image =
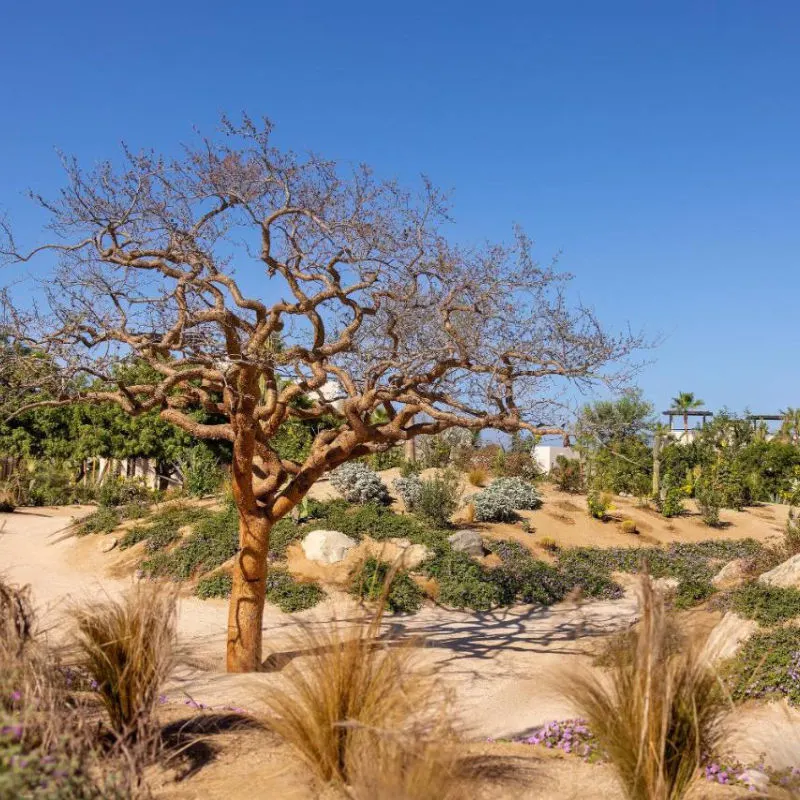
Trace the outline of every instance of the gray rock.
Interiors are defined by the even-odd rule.
[[[712,585],[718,588],[731,587],[741,584],[746,580],[747,576],[745,569],[745,559],[736,559],[724,565],[716,575],[711,580]]]
[[[453,550],[466,553],[471,556],[482,556],[484,553],[484,549],[481,536],[478,531],[471,529],[464,529],[456,532],[449,536],[448,540]]]
[[[339,531],[319,530],[310,531],[303,539],[301,545],[305,554],[308,559],[325,564],[337,563],[343,560],[349,551],[357,545],[356,541]]]
[[[117,547],[118,541],[116,538],[111,538],[109,539],[105,538],[101,541],[99,549],[101,553],[107,553],[111,551]]]
[[[758,577],[759,582],[774,586],[800,588],[800,554],[797,554],[762,575]]]
[[[728,612],[723,617],[721,621],[714,627],[705,644],[704,651],[707,658],[712,662],[724,660],[733,657],[742,645],[758,629],[758,624],[753,620],[745,619],[732,612]]]

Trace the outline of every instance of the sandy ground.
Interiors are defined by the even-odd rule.
[[[416,615],[389,617],[387,635],[417,634],[426,641],[419,654],[421,667],[432,670],[454,692],[455,704],[467,738],[476,743],[492,738],[515,738],[549,720],[574,717],[574,711],[558,690],[572,670],[588,664],[601,637],[629,625],[638,611],[632,595],[619,600],[581,604],[564,603],[547,610],[528,606],[485,613],[453,612],[429,605]],[[64,611],[70,601],[122,592],[132,583],[131,570],[136,557],[132,551],[103,553],[104,536],[69,537],[69,523],[91,509],[74,507],[66,509],[31,509],[0,516],[0,569],[11,581],[31,584],[44,627],[63,632]],[[222,670],[227,610],[226,602],[181,598],[178,635],[188,657],[166,692],[177,705],[191,699],[206,706],[240,708],[258,713],[263,707],[261,699],[272,684],[282,680],[281,669],[287,662],[303,663],[295,641],[299,625],[326,626],[332,618],[346,620],[358,610],[346,595],[335,591],[322,605],[298,615],[286,615],[268,606],[264,626],[266,673],[228,676]],[[657,541],[694,541],[709,538],[710,531],[692,516],[667,521],[625,499],[616,500],[615,515],[634,519],[642,533],[637,536],[621,533],[618,522],[592,521],[585,512],[585,498],[547,491],[543,509],[523,513],[536,532],[526,534],[519,525],[477,526],[489,537],[516,538],[538,551],[536,543],[544,535],[566,545],[634,545]],[[219,734],[218,755],[191,780],[163,787],[164,797],[252,797],[253,781],[268,781],[274,797],[315,797],[307,775],[283,746],[261,730]],[[496,768],[487,796],[536,798],[555,797],[620,797],[611,769],[517,745],[474,745],[471,757],[491,759]],[[776,761],[795,764],[800,742],[797,714],[777,704],[736,713],[734,753],[750,761],[766,750],[787,751]],[[787,512],[779,506],[765,506],[742,512],[722,512],[729,526],[714,535],[765,540],[780,533]],[[320,497],[333,491],[323,482],[314,491]],[[707,786],[699,796],[717,796]],[[295,553],[295,564],[300,570],[302,558]],[[260,751],[262,758],[246,757]]]

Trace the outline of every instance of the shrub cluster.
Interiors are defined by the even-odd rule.
[[[296,580],[285,570],[273,568],[268,571],[266,585],[266,595],[267,601],[276,605],[284,612],[289,613],[305,610],[317,605],[326,595],[317,582],[301,582]]]
[[[232,590],[232,576],[226,573],[222,572],[204,577],[198,581],[195,591],[195,595],[199,598],[204,600],[212,598],[228,598]]]
[[[330,473],[331,484],[337,489],[346,501],[353,503],[365,504],[366,503],[387,504],[390,500],[388,490],[378,474],[365,463],[356,461],[345,463]]]
[[[549,474],[549,478],[556,486],[561,491],[572,493],[580,493],[583,489],[583,476],[580,462],[576,459],[569,459],[562,455],[559,455]]]
[[[212,512],[205,509],[183,504],[176,504],[167,507],[153,514],[144,522],[133,527],[125,533],[119,544],[121,549],[125,549],[142,541],[146,541],[146,548],[148,552],[153,553],[165,548],[180,538],[180,529],[197,523],[212,516]]]
[[[216,568],[235,555],[239,547],[238,514],[235,508],[226,508],[221,511],[213,513],[202,519],[196,526],[194,531],[182,541],[178,547],[169,551],[159,551],[141,563],[140,568],[143,574],[150,577],[169,577],[176,580],[186,580],[196,575]]]
[[[474,507],[476,521],[494,522],[511,521],[517,518],[516,510],[531,510],[539,508],[542,503],[540,496],[532,485],[519,478],[500,478],[492,481],[488,487],[472,496],[471,501]]]
[[[785,697],[791,705],[800,705],[800,626],[787,626],[756,633],[747,640],[729,666],[728,681],[732,697],[736,702],[760,698]]]
[[[589,515],[593,518],[603,521],[607,520],[608,511],[612,508],[611,499],[608,494],[591,491],[587,497],[587,507]]]
[[[560,550],[557,563],[563,570],[570,571],[577,576],[584,575],[609,579],[612,571],[638,573],[644,566],[654,578],[671,577],[680,580],[675,602],[680,607],[687,607],[708,598],[715,591],[710,581],[717,570],[719,562],[752,557],[760,551],[761,547],[754,539],[738,540],[712,540],[696,543],[674,543],[666,547],[606,548],[583,547]]]
[[[457,475],[448,469],[431,478],[423,480],[417,474],[396,479],[393,485],[403,501],[406,509],[426,519],[439,528],[447,528],[450,524],[450,518],[458,506],[461,494]]]
[[[148,504],[153,498],[153,493],[140,479],[126,479],[119,477],[110,477],[102,483],[97,493],[97,498],[99,505],[107,507],[117,507],[135,503]]]
[[[746,584],[733,590],[730,595],[730,602],[732,609],[742,616],[755,620],[763,625],[774,625],[793,618],[800,617],[800,590],[792,587],[785,587],[773,586],[755,581]]]
[[[386,595],[386,608],[395,613],[414,613],[421,607],[424,595],[421,590],[411,578],[406,570],[394,570],[387,564],[373,557],[368,557],[353,575],[351,583],[351,592],[360,598],[375,601],[380,599],[386,590],[386,583],[391,578]]]
[[[225,473],[218,459],[209,446],[202,442],[185,450],[179,464],[183,479],[183,489],[191,497],[201,497],[212,494],[218,491],[224,479]]]

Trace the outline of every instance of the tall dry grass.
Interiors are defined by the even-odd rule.
[[[630,636],[620,639],[620,646],[609,655],[611,666],[605,677],[588,671],[571,675],[562,689],[580,711],[616,770],[627,797],[633,800],[677,800],[684,796],[695,777],[703,754],[714,751],[720,735],[720,722],[727,704],[719,682],[702,651],[701,643],[687,637],[680,648],[675,648],[674,632],[663,599],[645,575],[640,584],[641,620]]]
[[[456,766],[452,728],[444,699],[433,679],[418,668],[416,642],[388,643],[381,641],[381,619],[386,597],[386,589],[375,613],[346,624],[335,621],[323,629],[304,628],[293,644],[297,652],[303,653],[285,668],[283,685],[268,690],[263,700],[270,711],[265,723],[296,751],[322,783],[335,783],[356,800],[446,800],[463,796]]]
[[[74,691],[72,674],[61,666],[58,651],[52,649],[39,631],[29,589],[12,585],[0,579],[0,798],[35,797],[59,798],[65,800],[98,800],[133,797],[137,792],[138,778],[132,780],[126,766],[100,749],[98,740],[97,713],[84,693]]]
[[[120,599],[107,598],[101,601],[86,601],[73,607],[70,613],[76,624],[76,665],[90,677],[106,711],[111,729],[120,744],[127,748],[137,746],[145,760],[154,756],[158,746],[158,725],[156,715],[161,690],[176,662],[176,595],[174,590],[157,585],[139,584]]]

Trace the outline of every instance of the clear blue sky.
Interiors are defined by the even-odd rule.
[[[561,266],[577,275],[575,287],[609,324],[641,326],[666,338],[639,379],[647,396],[662,408],[677,390],[695,391],[709,406],[770,412],[800,403],[800,372],[797,368],[800,231],[800,6],[796,2],[723,0],[640,2],[370,2],[198,2],[50,2],[4,4],[0,73],[4,76],[0,110],[0,206],[15,220],[21,240],[30,244],[39,221],[21,195],[27,187],[52,192],[62,181],[54,147],[92,161],[118,154],[118,142],[169,150],[190,137],[193,124],[211,130],[221,112],[271,116],[279,145],[372,164],[381,174],[411,181],[422,172],[453,193],[458,239],[506,238],[517,221],[535,238],[540,260],[562,250]]]

